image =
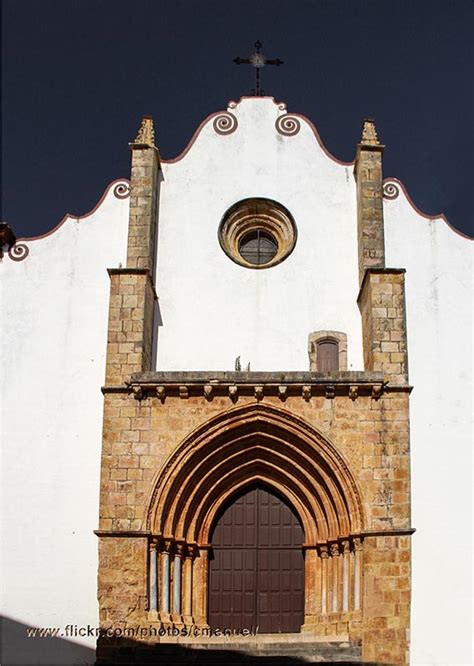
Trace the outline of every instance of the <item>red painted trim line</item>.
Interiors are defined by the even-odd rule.
[[[59,223],[49,231],[37,236],[25,237],[18,237],[15,244],[16,244],[20,241],[29,241],[39,240],[51,235],[60,229],[68,219],[79,221],[92,215],[101,205],[113,187],[120,183],[124,183],[130,185],[130,181],[125,178],[118,178],[111,182],[107,187],[93,209],[81,216],[74,215],[70,213],[66,213]],[[119,199],[124,198],[123,196],[118,196]]]
[[[383,188],[390,183],[394,183],[400,187],[407,201],[418,215],[431,221],[435,221],[439,219],[443,220],[450,229],[460,236],[469,240],[474,240],[474,238],[464,233],[456,228],[451,224],[443,213],[432,215],[427,214],[420,210],[413,201],[408,192],[403,182],[397,178],[393,177],[388,177],[383,180]],[[394,196],[385,197],[383,198],[389,201],[398,198],[398,193]]]

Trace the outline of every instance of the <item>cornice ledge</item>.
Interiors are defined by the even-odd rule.
[[[152,372],[135,373],[131,375],[130,385],[139,385],[153,387],[157,385],[184,385],[189,386],[193,385],[210,384],[214,386],[234,384],[251,386],[258,385],[293,385],[297,386],[309,384],[314,385],[351,385],[356,384],[363,385],[384,384],[384,378],[383,373],[379,372],[351,371],[328,373],[301,371],[279,371],[265,372],[253,371],[249,372],[223,371],[218,372],[210,371],[160,371]]]
[[[365,530],[361,531],[360,536],[364,538],[373,537],[399,536],[409,536],[415,533],[416,528],[412,527],[408,527],[406,528],[393,528],[385,529]]]
[[[150,270],[147,268],[133,268],[124,267],[120,268],[107,268],[108,275],[150,275]]]
[[[139,531],[133,530],[99,530],[101,529],[93,531],[96,536],[101,537],[108,537],[125,538],[123,537],[132,538],[147,538],[152,535],[150,530]]]
[[[134,373],[123,385],[102,387],[102,393],[120,393],[127,392],[140,401],[146,398],[155,397],[164,402],[167,397],[186,399],[190,397],[203,397],[209,401],[218,395],[226,395],[234,402],[241,396],[253,396],[258,400],[271,396],[278,396],[283,402],[289,397],[301,397],[307,401],[316,396],[323,396],[328,399],[344,396],[348,396],[353,400],[363,396],[370,396],[377,400],[386,392],[387,383],[380,372],[349,371],[329,373],[291,371],[287,372],[268,372],[163,371]]]

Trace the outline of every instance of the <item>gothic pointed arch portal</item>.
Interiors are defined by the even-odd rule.
[[[211,533],[211,545],[209,568],[209,623],[212,628],[226,627],[233,630],[256,629],[261,633],[284,633],[299,632],[304,620],[304,554],[302,548],[304,537],[303,529],[296,513],[284,498],[266,484],[253,484],[231,497],[230,501],[221,509]]]
[[[208,598],[209,558],[212,531],[223,509],[231,498],[251,487],[268,489],[290,507],[301,524],[303,535],[305,598],[304,624],[311,624],[319,614],[358,610],[360,594],[360,564],[358,554],[359,537],[363,527],[363,514],[359,491],[347,464],[335,446],[315,428],[287,411],[268,405],[252,404],[230,410],[210,420],[191,433],[174,452],[157,475],[147,514],[147,527],[155,537],[159,560],[153,570],[159,572],[157,609],[163,622],[171,621],[207,625],[209,618]]]

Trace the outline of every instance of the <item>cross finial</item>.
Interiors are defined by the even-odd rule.
[[[251,64],[255,69],[255,74],[256,80],[255,87],[251,92],[252,95],[257,96],[262,96],[264,93],[260,86],[260,69],[267,64],[279,66],[285,63],[279,59],[267,59],[261,51],[262,45],[259,39],[255,43],[256,52],[249,58],[242,58],[238,57],[233,60],[234,63],[239,64]]]

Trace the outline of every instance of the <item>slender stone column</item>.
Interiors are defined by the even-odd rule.
[[[184,589],[183,600],[183,620],[185,624],[193,624],[193,562],[195,554],[193,546],[188,545],[185,551],[185,556],[183,566],[183,585]]]
[[[355,538],[354,541],[354,610],[359,610],[361,606],[360,601],[361,577],[361,566],[362,544],[360,538]]]
[[[181,611],[182,573],[182,562],[184,543],[176,543],[174,551],[173,572],[173,611],[172,618],[174,622],[182,622]]]
[[[149,582],[149,610],[157,612],[158,600],[157,595],[158,591],[157,586],[157,544],[154,539],[150,544],[150,559]]]
[[[346,613],[349,609],[349,559],[350,555],[349,542],[345,540],[342,545],[343,551],[343,570],[342,601],[342,611]]]
[[[336,612],[339,610],[338,601],[339,571],[339,546],[336,542],[330,545],[332,564],[332,593],[331,608],[332,612]]]
[[[170,556],[171,544],[169,541],[165,541],[163,545],[163,550],[161,554],[162,571],[161,588],[162,593],[161,602],[160,614],[163,622],[170,622]]]
[[[328,547],[325,545],[320,547],[321,569],[321,614],[328,614],[328,558],[329,556],[328,551]]]

